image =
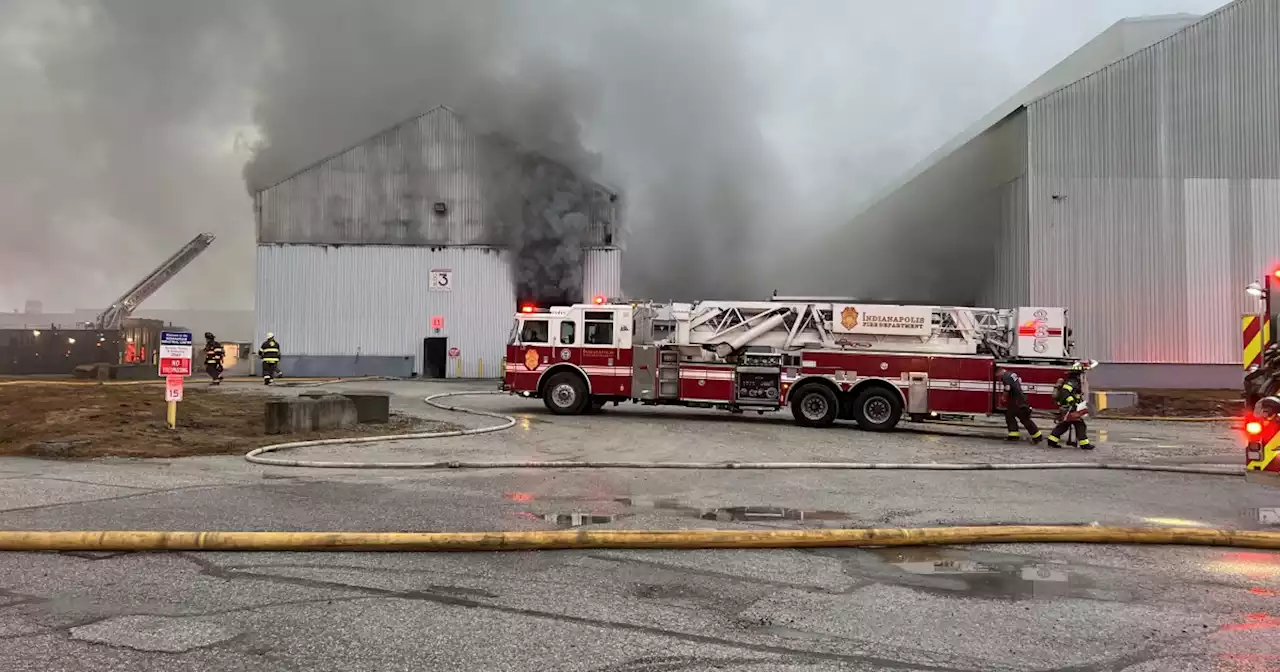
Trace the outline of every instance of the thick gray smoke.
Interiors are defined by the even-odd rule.
[[[489,130],[623,192],[621,219],[630,235],[624,283],[631,294],[663,297],[744,296],[742,259],[767,212],[755,201],[767,198],[763,166],[771,163],[758,129],[760,90],[748,81],[732,7],[719,2],[586,3],[567,0],[374,0],[358,3],[341,0],[65,0],[8,0],[0,5],[1,26],[21,26],[22,34],[1,34],[0,80],[8,91],[30,92],[5,101],[0,152],[23,160],[0,162],[7,237],[0,258],[9,279],[5,299],[29,296],[52,306],[105,303],[198,231],[212,230],[220,240],[158,298],[194,305],[247,305],[252,295],[252,211],[244,188],[227,168],[247,158],[229,154],[233,127],[253,123],[263,142],[242,175],[251,188],[263,186],[393,124],[445,103]],[[517,181],[518,209],[506,202],[507,218],[494,224],[519,254],[518,281],[534,292],[550,278],[569,295],[579,273],[577,243],[596,196],[551,171],[525,170]]]
[[[916,290],[955,289],[943,265],[981,250],[984,239],[936,233],[947,222],[920,221],[895,234],[896,217],[834,239],[812,233],[819,221],[838,228],[869,196],[1027,81],[1124,14],[1211,9],[1219,0],[1080,0],[1036,3],[977,0],[847,3],[753,0],[366,0],[0,0],[0,234],[0,311],[34,297],[50,307],[102,306],[198,231],[214,231],[220,240],[151,303],[247,307],[253,301],[253,214],[244,183],[260,187],[440,103],[457,109],[475,124],[623,191],[624,287],[630,295],[658,298],[752,298],[776,288],[831,294],[887,294],[904,269],[939,269]],[[551,174],[545,181],[527,167],[504,177],[511,186],[492,208],[503,213],[494,229],[520,254],[516,272],[523,291],[572,291],[578,271],[576,244],[595,197]],[[266,139],[257,155],[231,152],[236,128],[255,126]]]
[[[781,183],[767,184],[763,167],[771,163],[758,129],[759,105],[740,64],[739,45],[725,7],[713,2],[591,3],[555,1],[384,0],[360,4],[336,0],[273,0],[266,3],[277,38],[273,62],[260,89],[255,115],[266,143],[245,172],[250,188],[259,188],[370,133],[442,103],[518,144],[567,166],[578,174],[621,186],[631,207],[624,215],[629,231],[625,284],[632,294],[665,297],[742,296],[751,273],[745,262],[767,212],[765,186],[776,195]],[[596,199],[590,188],[547,164],[526,163],[494,169],[491,209],[502,240],[514,249],[519,292],[532,298],[580,297],[581,249]]]
[[[247,203],[232,166],[245,159],[229,156],[230,133],[210,134],[209,127],[227,129],[244,118],[246,74],[251,74],[253,45],[262,42],[242,1],[194,2],[0,0],[0,89],[6,92],[0,108],[0,293],[9,311],[28,298],[42,300],[48,309],[104,307],[201,230],[215,232],[220,239],[159,296],[179,303],[225,305],[224,296],[240,297],[241,306],[252,296],[253,267],[245,263],[253,240]]]

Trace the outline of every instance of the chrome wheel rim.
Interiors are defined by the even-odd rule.
[[[815,393],[806,396],[801,403],[801,411],[805,418],[812,421],[816,421],[822,419],[827,413],[829,409],[829,405],[825,397],[820,394]]]
[[[863,412],[865,417],[873,424],[884,424],[890,419],[892,412],[892,407],[888,400],[881,397],[873,397],[864,402]]]
[[[565,408],[571,407],[576,401],[576,392],[572,385],[566,383],[555,386],[552,392],[553,401],[558,407]]]

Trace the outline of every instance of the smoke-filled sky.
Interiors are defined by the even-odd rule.
[[[812,246],[820,231],[846,222],[866,198],[1122,16],[1213,10],[1222,0],[614,0],[217,0],[0,0],[0,276],[0,310],[20,309],[25,298],[43,300],[46,311],[105,305],[198,231],[213,231],[219,238],[208,252],[147,303],[147,307],[250,308],[254,278],[252,214],[246,184],[271,181],[436,104],[450,104],[534,149],[598,168],[597,176],[625,191],[627,246],[624,270],[628,293],[652,297],[753,298],[815,269],[768,266],[777,245]]]

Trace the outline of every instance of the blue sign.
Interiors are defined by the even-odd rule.
[[[160,331],[160,341],[161,345],[184,345],[189,346],[193,345],[193,335],[189,332],[167,331]]]

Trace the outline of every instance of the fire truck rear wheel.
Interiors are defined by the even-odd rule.
[[[583,413],[591,402],[585,383],[580,377],[572,373],[558,373],[548,381],[544,389],[543,398],[545,406],[553,413],[559,415],[575,415]]]
[[[853,411],[855,419],[860,428],[873,431],[887,431],[893,429],[898,423],[901,417],[902,409],[902,403],[898,396],[892,391],[882,387],[869,387],[858,395],[854,403]]]
[[[794,418],[799,425],[810,427],[825,427],[830,426],[835,422],[839,408],[838,400],[834,392],[819,383],[805,386],[793,393],[791,403]]]

